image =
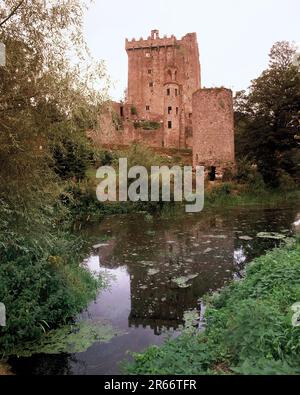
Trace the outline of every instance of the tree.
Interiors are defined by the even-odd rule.
[[[275,187],[279,186],[281,174],[285,173],[296,180],[300,180],[299,156],[300,140],[300,71],[295,61],[296,48],[286,41],[276,43],[271,49],[269,67],[257,79],[253,80],[248,92],[239,92],[235,98],[237,133],[237,155],[241,158],[246,156],[252,163],[256,164],[266,184]]]
[[[105,77],[105,70],[103,62],[95,63],[90,57],[84,41],[82,31],[85,2],[78,0],[61,1],[57,0],[25,0],[14,15],[0,28],[0,39],[7,47],[7,59],[6,66],[0,68],[0,200],[15,209],[28,213],[39,206],[43,207],[49,198],[55,201],[55,184],[49,188],[55,180],[55,172],[53,172],[53,153],[50,147],[62,145],[66,139],[83,142],[86,130],[92,128],[97,121],[97,111],[107,93],[96,89],[97,82]],[[11,0],[5,0],[0,3],[0,21],[4,20],[19,2]],[[38,217],[27,215],[30,221]],[[70,61],[71,54],[76,61]]]
[[[83,39],[82,30],[84,3],[79,0],[25,0],[21,7],[0,29],[0,41],[6,45],[7,52],[6,67],[0,67],[0,299],[5,305],[9,313],[6,327],[0,329],[0,355],[22,341],[32,340],[42,335],[44,331],[55,326],[78,313],[94,295],[95,281],[79,266],[81,241],[72,235],[68,227],[69,211],[61,204],[59,198],[66,189],[65,184],[57,174],[65,173],[59,159],[55,155],[60,148],[66,148],[64,162],[72,162],[72,168],[67,169],[69,175],[78,175],[78,165],[82,158],[76,161],[73,146],[81,154],[77,147],[87,146],[86,130],[91,128],[97,120],[97,113],[106,92],[98,90],[96,82],[106,77],[103,63],[94,63],[90,58]],[[16,0],[0,0],[0,21],[4,20],[17,4]]]

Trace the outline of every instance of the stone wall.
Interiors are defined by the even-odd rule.
[[[174,36],[160,38],[158,30],[153,30],[147,39],[131,40],[126,39],[125,45],[128,56],[128,89],[125,103],[108,102],[102,106],[99,116],[99,129],[95,131],[90,131],[89,136],[98,146],[127,146],[135,142],[140,142],[150,147],[159,148],[193,149],[193,165],[205,165],[207,172],[213,172],[217,178],[222,176],[225,170],[233,168],[235,162],[233,100],[231,91],[224,88],[201,89],[201,77],[198,44],[196,34],[191,32],[179,40]]]
[[[234,123],[233,102],[232,91],[224,88],[201,89],[194,93],[193,98],[193,160],[194,166],[199,165],[204,165],[209,172],[213,166],[216,168],[216,176],[222,174],[226,168],[233,168],[235,161],[234,134]]]

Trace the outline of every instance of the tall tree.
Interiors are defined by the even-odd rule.
[[[247,157],[251,161],[256,164],[266,183],[274,187],[278,186],[280,182],[280,177],[283,172],[300,181],[300,156],[299,152],[300,144],[300,69],[295,61],[296,47],[285,41],[275,43],[271,50],[270,55],[269,67],[257,79],[253,80],[248,92],[243,91],[238,93],[235,100],[237,128],[237,153],[239,157]]]
[[[86,130],[92,127],[97,118],[97,111],[106,94],[105,90],[96,89],[98,81],[105,79],[105,70],[103,62],[95,63],[89,55],[83,36],[83,19],[86,2],[79,0],[25,0],[18,9],[19,0],[2,0],[0,4],[0,21],[7,20],[0,28],[0,41],[5,43],[7,51],[6,67],[0,67],[0,194],[1,208],[6,204],[15,211],[14,222],[18,217],[17,212],[24,219],[23,213],[30,213],[32,209],[45,206],[49,199],[55,200],[55,189],[51,147],[63,145],[65,141],[79,141],[84,142]],[[28,214],[27,218],[31,221],[40,217]]]

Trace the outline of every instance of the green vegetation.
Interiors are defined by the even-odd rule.
[[[92,88],[95,82],[105,77],[103,63],[96,64],[88,57],[82,35],[83,2],[78,0],[70,2],[54,1],[46,5],[38,0],[32,0],[29,5],[26,1],[18,10],[18,15],[11,18],[0,29],[0,41],[5,43],[7,52],[6,67],[0,67],[0,267],[0,301],[5,304],[7,313],[7,326],[0,329],[0,355],[5,355],[24,342],[37,340],[48,331],[66,323],[85,307],[90,300],[95,297],[98,287],[102,285],[102,281],[94,278],[80,265],[85,249],[83,241],[71,233],[73,214],[61,198],[66,196],[70,181],[75,183],[83,179],[93,157],[93,150],[86,137],[86,133],[97,121],[97,113],[105,93]],[[12,1],[4,0],[0,6],[0,19],[9,14]],[[76,54],[89,65],[86,70],[74,63]],[[67,58],[70,53],[74,54],[72,63]]]
[[[44,333],[60,324],[65,323],[85,307],[96,295],[97,290],[102,284],[100,279],[95,279],[83,268],[79,265],[82,258],[82,241],[66,233],[44,234],[39,240],[31,235],[27,238],[7,231],[7,235],[11,240],[5,242],[5,250],[1,249],[0,284],[0,299],[6,306],[8,316],[7,327],[1,328],[0,344],[1,354],[9,354],[17,346],[26,342],[40,338]]]
[[[66,325],[54,330],[50,331],[37,342],[31,342],[23,344],[20,349],[14,349],[12,354],[21,357],[29,357],[35,354],[42,354],[79,353],[84,352],[96,342],[108,342],[115,336],[120,334],[112,328],[110,324],[104,322],[82,321],[82,322]]]
[[[138,115],[137,108],[135,106],[131,106],[131,115],[134,115],[132,116],[137,115]]]
[[[119,153],[95,149],[87,139],[86,132],[94,129],[98,120],[99,109],[107,97],[105,88],[99,93],[99,80],[107,82],[103,62],[96,63],[88,56],[82,34],[85,1],[75,0],[64,2],[54,0],[45,4],[39,0],[31,0],[30,5],[25,1],[14,16],[0,29],[0,41],[6,45],[7,59],[6,66],[0,68],[0,302],[5,304],[7,312],[7,326],[0,329],[0,355],[21,354],[22,346],[26,345],[26,352],[45,351],[71,351],[69,345],[73,345],[73,351],[82,351],[94,341],[108,340],[112,334],[111,329],[72,325],[74,316],[84,308],[104,284],[102,280],[94,278],[80,263],[86,251],[84,241],[72,233],[73,222],[85,223],[108,215],[140,211],[147,212],[150,222],[155,211],[168,216],[177,205],[162,202],[136,203],[100,203],[96,200],[95,187],[97,183],[94,170],[101,165],[115,165],[119,155],[128,158],[128,166],[143,165],[149,170],[151,166],[163,164],[166,159],[139,145],[133,145],[128,151]],[[299,247],[286,247],[259,259],[248,270],[248,277],[243,282],[235,284],[211,299],[207,315],[208,325],[205,334],[191,336],[191,327],[188,336],[184,333],[178,340],[170,342],[160,349],[152,348],[143,356],[136,356],[136,362],[128,371],[151,373],[268,372],[297,372],[299,361],[299,329],[291,327],[290,305],[299,299]],[[272,49],[270,68],[254,82],[248,94],[240,94],[237,99],[237,132],[239,165],[236,179],[207,190],[207,208],[226,205],[281,202],[298,196],[295,191],[299,181],[299,69],[290,63],[295,51],[286,43],[280,43]],[[162,124],[152,121],[137,121],[133,126],[146,130],[158,130]],[[3,0],[0,6],[0,19],[8,15],[11,8],[11,0]],[[174,279],[174,284],[180,287],[188,287],[191,276]],[[113,121],[117,129],[122,130],[122,119],[113,112]],[[137,115],[137,108],[132,105],[131,114]],[[35,351],[28,346],[34,344],[38,347]],[[80,332],[76,337],[72,330]],[[53,340],[59,349],[54,349]]]
[[[295,310],[291,310],[295,303],[300,301],[300,241],[292,245],[276,249],[257,259],[248,265],[245,279],[233,283],[216,294],[207,297],[206,328],[204,332],[200,333],[194,328],[189,325],[178,339],[167,341],[162,347],[152,346],[143,354],[134,354],[134,362],[126,367],[127,372],[131,374],[236,374],[300,374],[300,327],[292,325],[293,314],[295,322]]]
[[[255,186],[239,184],[235,182],[223,183],[217,184],[213,187],[207,187],[205,191],[205,209],[222,207],[249,206],[257,206],[262,205],[272,207],[279,206],[290,205],[294,202],[298,202],[300,197],[300,190],[298,189],[293,190],[271,189],[264,186],[263,188],[255,188]]]
[[[236,135],[237,157],[244,162],[246,161],[251,165],[255,165],[267,186],[278,187],[283,184],[292,184],[300,182],[300,149],[299,119],[300,107],[300,73],[299,66],[294,61],[296,54],[296,48],[286,41],[275,43],[271,50],[269,68],[253,81],[248,91],[239,92],[235,98],[236,114]]]
[[[124,128],[123,121],[121,117],[117,112],[113,111],[112,114],[112,121],[114,126],[116,130],[123,130]]]
[[[134,122],[134,125],[135,129],[141,129],[149,131],[152,130],[157,130],[161,128],[161,123],[159,122],[152,121],[140,120],[142,121],[138,121]]]

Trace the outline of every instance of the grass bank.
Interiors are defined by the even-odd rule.
[[[144,212],[161,215],[180,215],[180,212],[185,213],[185,203],[163,202],[108,202],[102,203],[97,200],[96,192],[97,181],[94,172],[89,171],[91,177],[79,183],[70,183],[62,199],[64,203],[72,213],[72,217],[81,225],[90,222],[100,221],[104,218],[111,215]],[[259,189],[251,190],[250,186],[245,185],[231,182],[233,183],[222,183],[206,184],[205,189],[205,199],[204,210],[219,209],[230,207],[248,207],[252,206],[277,207],[291,205],[300,201],[300,190],[291,190],[287,191],[278,189],[279,190]]]
[[[250,185],[233,182],[231,183],[218,183],[213,185],[207,184],[205,188],[205,208],[227,207],[244,206],[267,206],[272,207],[289,205],[300,201],[300,190],[298,189],[286,190],[282,189],[254,188]]]
[[[300,300],[300,245],[299,240],[294,245],[276,249],[257,259],[247,266],[246,278],[239,282],[234,282],[217,294],[207,297],[206,328],[203,333],[198,333],[195,328],[187,327],[179,338],[166,342],[162,347],[152,346],[143,354],[135,354],[133,363],[125,367],[129,374],[158,374],[162,375],[173,374],[211,375],[220,374],[300,374],[300,327],[292,326],[292,320],[297,318],[296,311],[292,311],[292,306]]]

